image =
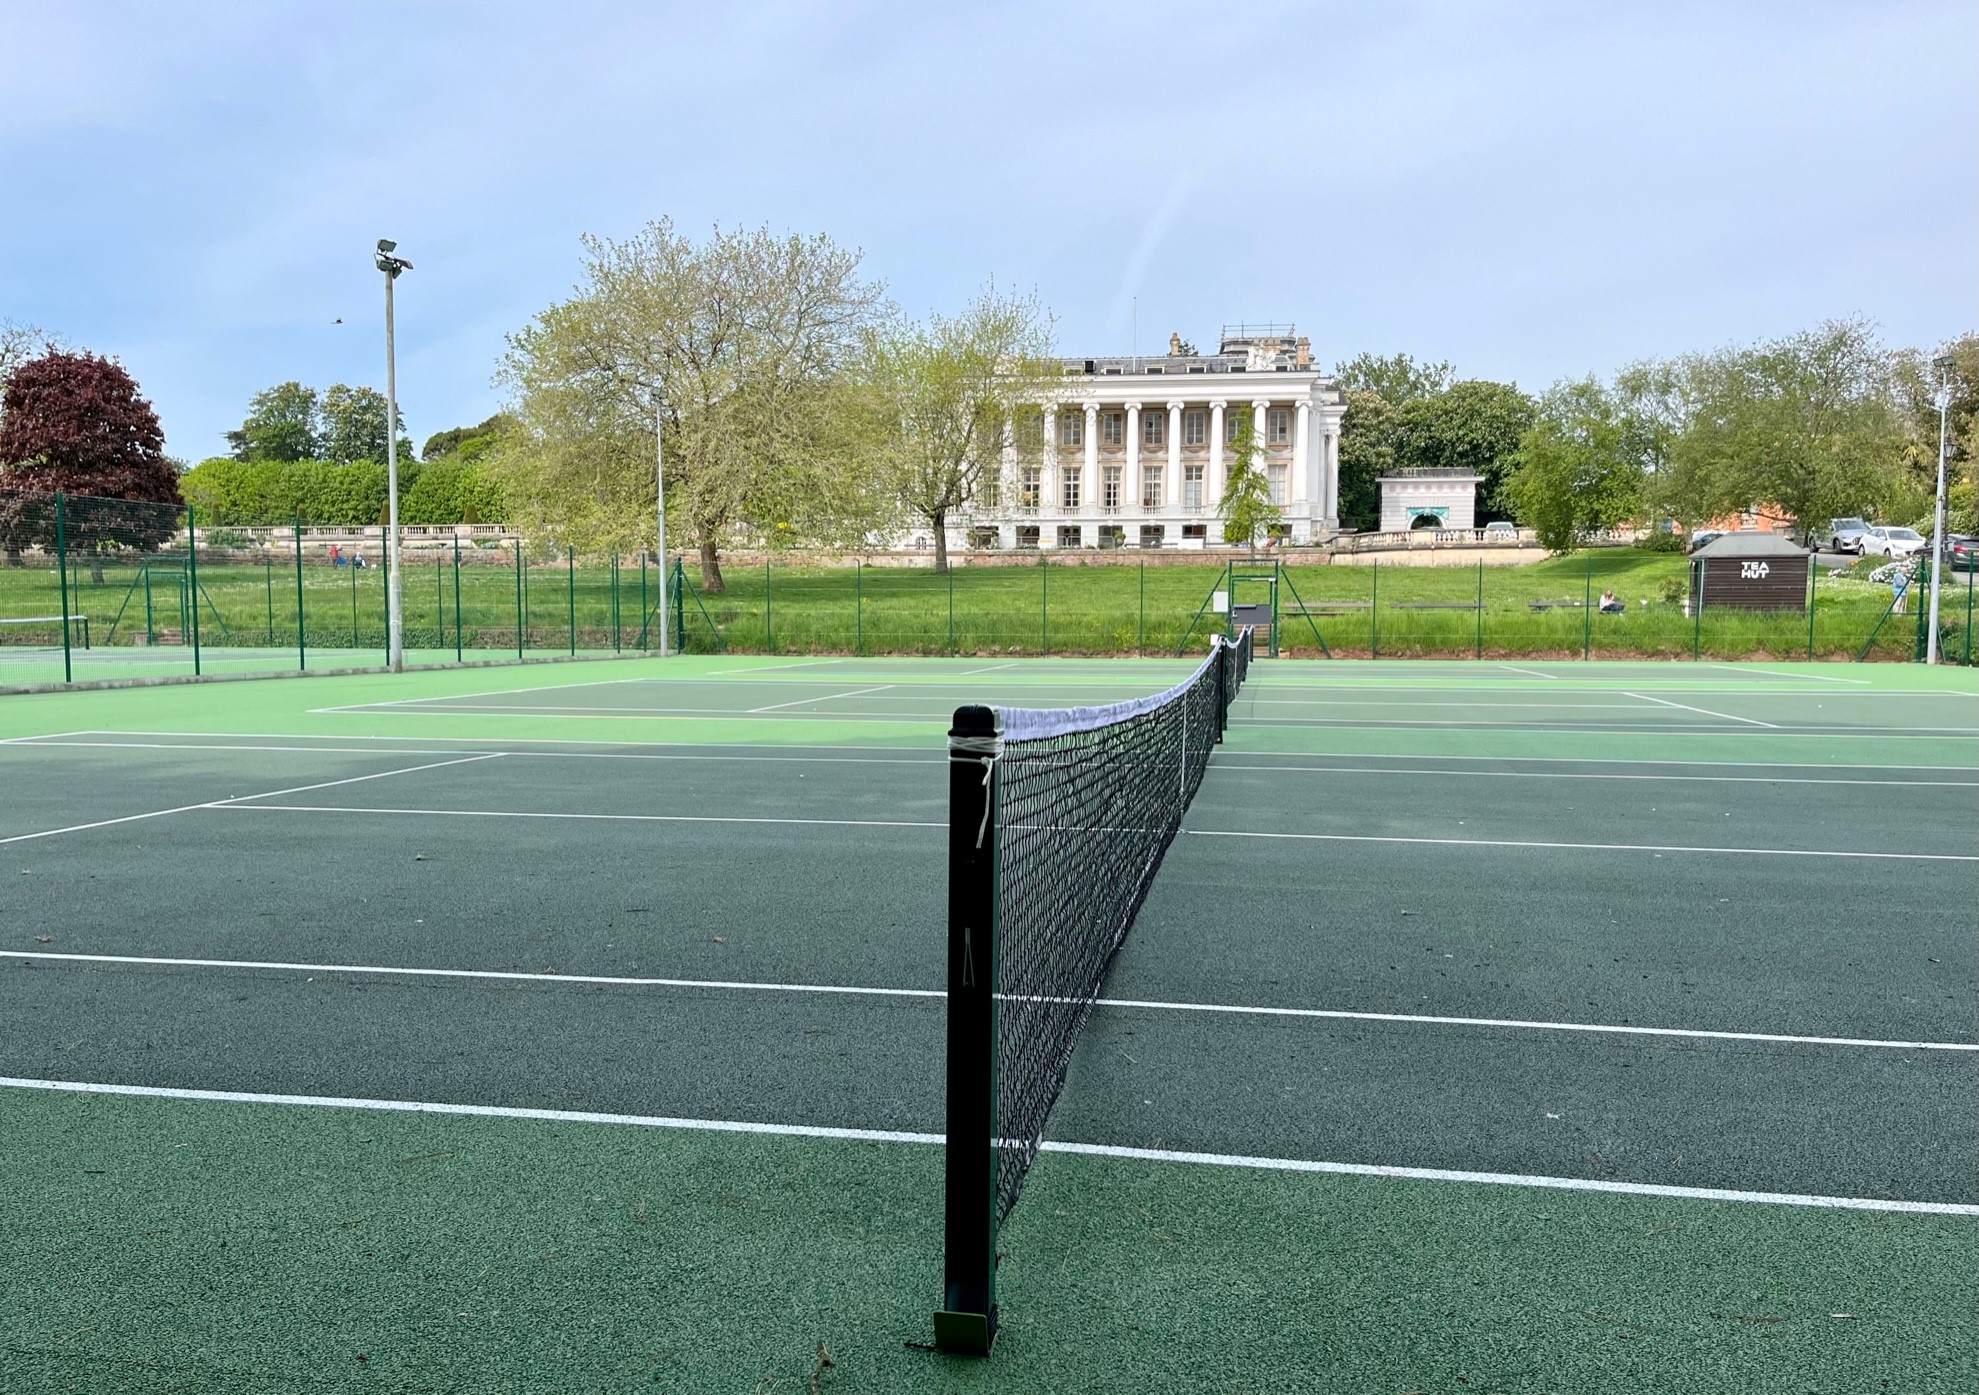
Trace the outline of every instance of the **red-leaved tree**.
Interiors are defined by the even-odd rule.
[[[182,501],[177,470],[163,453],[163,435],[156,414],[129,373],[117,362],[91,354],[55,351],[16,366],[0,387],[0,545],[13,566],[27,547],[53,548],[56,540],[55,492],[71,496],[62,519],[64,541],[71,554],[89,553],[96,578],[100,580],[103,553],[121,548],[151,549],[177,532]]]

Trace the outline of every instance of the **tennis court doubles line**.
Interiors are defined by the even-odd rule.
[[[945,990],[933,989],[568,973],[554,971],[490,970],[142,956],[0,949],[0,959],[38,962],[320,974],[644,988],[658,987],[776,994],[913,999],[946,999]],[[1324,1021],[1342,1021],[1669,1038],[1809,1046],[1979,1053],[1979,1043],[1860,1038],[1688,1028],[1389,1013],[1349,1010],[1111,998],[1101,997],[1096,1004],[1108,1008]]]
[[[1759,1192],[1599,1180],[1190,1152],[1047,1139],[1039,1146],[1042,1152],[1131,1161],[1269,1171],[1579,1191],[1705,1201],[1950,1216],[1979,1216],[1978,1204]],[[442,1115],[910,1145],[942,1145],[947,1140],[940,1134],[838,1127],[398,1100],[279,1094],[0,1077],[0,1088],[218,1103],[236,1103]]]

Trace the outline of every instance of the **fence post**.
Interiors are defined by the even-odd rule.
[[[572,658],[575,654],[575,592],[574,569],[574,548],[567,544],[567,585],[568,607],[568,652]]]
[[[65,491],[56,490],[56,550],[58,562],[59,592],[64,674],[64,683],[73,682],[72,659],[69,620],[70,607],[66,568],[66,540]]]
[[[297,618],[298,624],[298,671],[306,671],[306,615],[304,597],[304,584],[301,525],[298,514],[293,517],[296,570]]]
[[[347,568],[350,578],[351,634],[350,646],[353,651],[358,647],[358,590],[357,579],[360,568],[356,567],[354,563]]]
[[[202,669],[199,634],[197,564],[196,511],[193,506],[188,506],[188,587],[190,594],[190,627],[193,649],[195,676],[200,676]]]
[[[613,649],[615,654],[622,653],[622,632],[619,587],[619,555],[615,550],[611,556],[610,569],[611,601],[610,608],[613,636]]]
[[[264,580],[266,593],[267,635],[266,646],[272,649],[274,645],[272,588],[272,554],[264,556]]]
[[[863,564],[861,559],[855,559],[855,657],[863,657]]]
[[[392,588],[391,570],[393,549],[388,546],[380,550],[383,558],[381,571],[382,590],[381,601],[384,611],[387,666],[390,661],[390,636],[391,632],[390,613],[390,600]]]
[[[1694,625],[1693,648],[1693,662],[1701,658],[1701,620],[1703,605],[1703,599],[1705,564],[1702,560],[1693,559],[1691,565],[1693,570],[1691,592],[1691,596]]]
[[[1482,652],[1484,603],[1484,562],[1480,556],[1477,567],[1476,614],[1476,659],[1482,661]]]
[[[1048,559],[1041,551],[1039,559],[1041,575],[1041,655],[1049,656],[1049,635],[1048,622],[1049,600]]]
[[[954,616],[955,614],[955,600],[954,587],[955,567],[952,559],[947,565],[948,597],[948,623],[947,652],[951,657],[956,653]]]
[[[153,596],[148,560],[140,564],[145,590],[146,638],[147,647],[155,646],[157,642]]]
[[[1370,605],[1370,659],[1378,658],[1378,580],[1379,562],[1377,557],[1373,562],[1373,572]]]
[[[1589,660],[1591,653],[1591,621],[1592,612],[1591,605],[1592,599],[1591,586],[1593,566],[1593,559],[1591,551],[1587,558],[1583,600],[1584,622],[1583,661]]]
[[[770,559],[766,553],[765,564],[765,620],[766,652],[771,655],[775,653],[773,639],[772,603],[772,580]]]
[[[1145,657],[1145,558],[1138,561],[1139,581],[1139,600],[1138,604],[1139,616],[1137,635],[1137,657]]]
[[[460,543],[457,531],[453,540],[453,571],[456,644],[456,660],[459,664],[463,659],[463,649],[460,562]]]
[[[1812,663],[1815,658],[1815,620],[1818,585],[1818,550],[1810,548],[1810,560],[1808,594],[1808,627],[1807,660]]]
[[[524,658],[524,634],[523,561],[522,542],[519,537],[515,542],[516,600],[516,638],[518,659]]]
[[[685,652],[684,613],[684,561],[677,560],[671,580],[675,622],[670,643],[674,645],[677,652]],[[664,558],[662,554],[662,606],[666,603],[665,589],[669,581],[664,568]],[[719,631],[714,634],[719,650]],[[663,644],[662,653],[666,652]]]

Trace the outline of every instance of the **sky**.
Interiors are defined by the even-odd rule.
[[[825,235],[854,248],[905,313],[955,312],[986,283],[1038,293],[1066,355],[1164,351],[1171,329],[1208,350],[1226,322],[1294,321],[1328,367],[1363,352],[1410,354],[1530,389],[1651,358],[1770,338],[1845,316],[1874,320],[1888,344],[1930,347],[1979,323],[1979,4],[1966,0],[1633,0],[1175,4],[663,3],[305,0],[0,0],[0,316],[122,360],[160,411],[170,453],[190,461],[221,453],[256,390],[284,381],[384,385],[383,287],[371,246],[389,236],[415,267],[398,283],[398,395],[413,439],[491,415],[505,337],[577,287],[584,234],[626,239],[662,215],[696,235],[717,225]]]

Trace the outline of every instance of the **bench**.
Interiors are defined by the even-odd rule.
[[[1533,611],[1543,611],[1555,608],[1571,608],[1576,609],[1585,608],[1585,601],[1578,599],[1561,599],[1557,600],[1534,600],[1527,602]]]
[[[0,617],[0,625],[62,625],[64,618],[61,614],[52,616]],[[72,643],[76,635],[76,626],[80,626],[80,648],[90,649],[89,617],[82,615],[68,616]]]
[[[1370,609],[1371,602],[1364,601],[1318,601],[1297,605],[1289,605],[1281,608],[1281,617],[1327,616],[1353,613]]]
[[[1410,602],[1394,603],[1392,609],[1429,610],[1439,610],[1444,609],[1474,611],[1481,608],[1476,601],[1469,602]]]

